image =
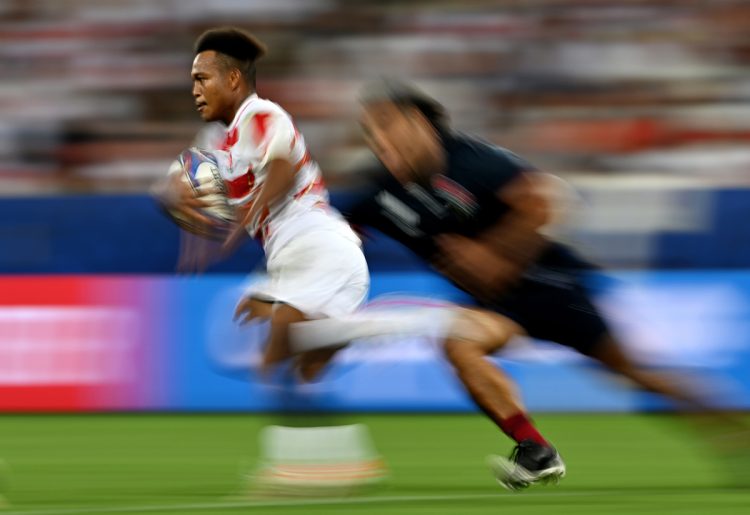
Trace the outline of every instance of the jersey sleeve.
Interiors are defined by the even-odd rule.
[[[277,159],[285,160],[295,164],[301,156],[296,156],[295,145],[297,137],[297,132],[289,116],[282,112],[270,110],[254,113],[243,120],[238,128],[238,141],[233,147],[233,158],[240,166],[244,164],[243,153],[253,152],[261,169],[271,161]]]

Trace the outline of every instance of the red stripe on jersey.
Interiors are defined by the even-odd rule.
[[[305,153],[303,157],[295,166],[294,172],[295,174],[299,172],[302,168],[304,166],[309,163],[312,159],[308,151],[305,151]]]
[[[325,183],[322,177],[323,176],[317,176],[315,180],[312,185],[312,191],[320,192],[326,189]]]
[[[257,113],[253,116],[254,128],[254,134],[256,142],[259,147],[265,139],[266,134],[268,129],[268,121],[271,116],[271,113]]]
[[[270,230],[268,226],[264,227],[264,224],[270,215],[270,211],[268,207],[265,207],[258,221],[257,225],[258,229],[255,236],[262,242],[266,240],[270,234]]]
[[[325,184],[321,176],[318,176],[314,181],[310,183],[299,191],[293,196],[294,199],[298,199],[310,192],[322,192],[325,188]]]
[[[227,187],[228,197],[232,199],[238,199],[246,196],[251,191],[255,184],[255,176],[252,172],[252,166],[250,166],[246,173],[232,180],[226,181]]]
[[[290,145],[290,151],[293,150],[297,142],[300,137],[300,134],[296,127],[296,126],[293,125],[294,132],[294,136],[292,141]]]

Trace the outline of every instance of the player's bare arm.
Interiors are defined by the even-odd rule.
[[[539,231],[550,221],[550,202],[542,187],[541,180],[533,173],[525,173],[495,194],[510,208],[509,212],[494,225],[475,238],[451,234],[442,235],[436,240],[442,254],[435,264],[444,273],[460,284],[483,297],[490,296],[511,286],[521,277],[523,270],[539,256],[545,247],[547,240]]]
[[[533,262],[545,248],[547,241],[540,231],[551,219],[551,202],[543,188],[543,178],[532,172],[523,174],[507,187],[497,192],[497,196],[511,208],[510,212],[503,217],[497,224],[486,231],[481,235],[480,239],[501,255],[524,267]]]
[[[475,239],[455,234],[444,234],[435,238],[440,252],[432,264],[439,272],[445,275],[457,284],[479,298],[484,299],[492,298],[497,292],[513,284],[521,275],[523,270],[518,264],[495,251],[490,245],[480,239]]]

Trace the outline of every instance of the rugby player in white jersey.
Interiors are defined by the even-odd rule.
[[[271,319],[271,336],[262,361],[263,369],[287,357],[284,343],[288,324],[305,319],[343,315],[357,310],[366,297],[369,285],[369,275],[359,239],[338,213],[329,206],[328,197],[318,166],[308,152],[302,135],[297,131],[291,118],[278,104],[259,97],[255,90],[255,62],[265,54],[265,46],[253,36],[236,28],[217,28],[203,33],[195,42],[195,56],[192,67],[193,95],[198,112],[205,122],[212,122],[197,137],[198,144],[217,157],[230,204],[237,207],[238,219],[244,232],[261,240],[266,255],[267,279],[253,286],[237,309],[245,318],[258,317]],[[209,222],[200,211],[201,201],[181,182],[174,177],[161,201],[197,221]],[[232,248],[241,238],[236,231],[226,245]]]
[[[290,116],[277,104],[258,96],[255,89],[255,63],[266,51],[265,46],[253,36],[236,28],[209,29],[196,40],[192,70],[192,92],[197,110],[207,125],[197,136],[194,144],[216,158],[229,203],[236,208],[236,226],[225,242],[224,256],[247,236],[260,239],[266,256],[266,279],[253,285],[239,303],[234,317],[246,322],[253,318],[270,319],[270,333],[260,365],[261,371],[268,372],[272,366],[288,357],[287,334],[292,323],[304,320],[346,315],[357,310],[366,298],[369,287],[369,274],[359,238],[337,212],[330,207],[318,165],[310,157],[303,138],[296,129]],[[266,429],[260,466],[252,475],[254,488],[270,488],[279,493],[319,486],[351,487],[383,479],[385,470],[378,460],[370,460],[356,444],[338,442],[338,436],[355,430],[347,427],[330,427],[293,433],[293,439],[306,442],[301,447],[283,439],[290,438],[283,428],[273,426]],[[158,200],[173,214],[205,234],[212,222],[202,209],[206,204],[177,173],[172,173],[156,189]],[[180,259],[182,264],[199,271],[214,257],[205,255],[213,250],[208,240],[184,233]],[[301,460],[311,465],[319,461],[336,473],[322,476],[313,465],[300,472],[294,463]],[[341,463],[331,463],[327,454],[349,457]],[[280,461],[276,448],[290,449]]]

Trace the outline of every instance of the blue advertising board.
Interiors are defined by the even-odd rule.
[[[172,331],[166,350],[167,389],[162,408],[181,410],[242,410],[259,411],[293,409],[360,411],[469,411],[475,409],[441,354],[439,342],[433,338],[408,336],[356,342],[339,354],[319,382],[300,387],[290,378],[264,382],[249,364],[257,361],[265,331],[261,324],[239,327],[231,321],[233,309],[246,281],[242,276],[169,280],[170,298],[180,299],[169,309]],[[695,388],[704,390],[716,403],[744,410],[750,406],[750,273],[731,272],[676,272],[668,273],[621,273],[608,277],[609,287],[598,294],[598,301],[624,345],[642,365],[687,376]],[[555,344],[520,339],[492,358],[518,382],[525,402],[533,411],[632,411],[670,408],[670,404],[652,395],[638,391],[620,379],[614,378],[588,359]],[[428,273],[374,275],[372,298],[394,294],[462,302],[464,296],[443,280]]]

